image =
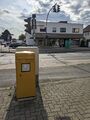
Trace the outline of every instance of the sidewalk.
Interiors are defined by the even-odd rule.
[[[42,46],[44,47],[39,47],[39,52],[40,54],[45,53],[61,53],[74,52],[79,52],[83,51],[81,52],[90,51],[90,47],[73,47],[69,48],[61,47],[56,47],[58,46],[55,47],[51,46],[53,47],[49,46],[46,46],[48,47]],[[8,47],[4,47],[1,49],[0,47],[0,53],[12,53],[12,54],[16,52],[16,49],[13,49]],[[25,47],[25,46],[24,45],[24,47]]]
[[[83,79],[73,79],[66,81],[67,80],[62,81],[56,80],[52,82],[53,81],[41,82],[39,84],[39,88],[37,88],[37,94],[36,98],[31,100],[19,102],[15,101],[15,100],[12,93],[10,97],[10,92],[13,93],[13,89],[0,89],[0,120],[90,120],[90,80],[89,78],[85,78]]]
[[[5,88],[0,88],[0,120],[5,120],[6,112],[7,114],[8,107],[11,101],[14,89],[13,89],[9,87],[3,87]]]
[[[90,48],[86,47],[78,47],[72,48],[58,47],[40,47],[39,49],[39,53],[61,53],[74,52],[82,52],[80,51],[84,52],[82,51],[86,52],[84,51],[90,51]]]

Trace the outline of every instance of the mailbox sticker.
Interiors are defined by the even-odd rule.
[[[22,65],[21,63],[21,71],[24,72],[29,72],[31,68],[31,65],[27,63],[23,63]]]

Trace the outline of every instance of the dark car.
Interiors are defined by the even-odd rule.
[[[8,46],[11,47],[15,49],[16,47],[21,46],[23,46],[19,43],[13,43]]]

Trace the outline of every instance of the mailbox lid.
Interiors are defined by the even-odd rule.
[[[16,59],[35,59],[35,53],[31,51],[18,51],[20,52],[16,52],[15,55]]]

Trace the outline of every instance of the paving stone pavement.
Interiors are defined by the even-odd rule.
[[[37,89],[37,95],[34,99],[26,101],[15,101],[14,97],[13,96],[11,101],[11,96],[8,96],[7,90],[0,93],[1,97],[3,94],[3,100],[1,101],[2,96],[1,98],[0,96],[0,112],[1,118],[0,120],[90,120],[90,79],[88,78],[81,78],[83,79],[67,80],[56,80],[52,81],[42,82],[39,83],[39,87]],[[4,114],[4,117],[1,116]],[[7,109],[5,112],[6,107]],[[9,103],[10,101],[10,105]],[[8,105],[8,108],[7,107]]]
[[[8,107],[12,98],[13,92],[14,94],[14,89],[11,87],[6,87],[4,88],[0,88],[0,120],[4,120],[7,112]]]

